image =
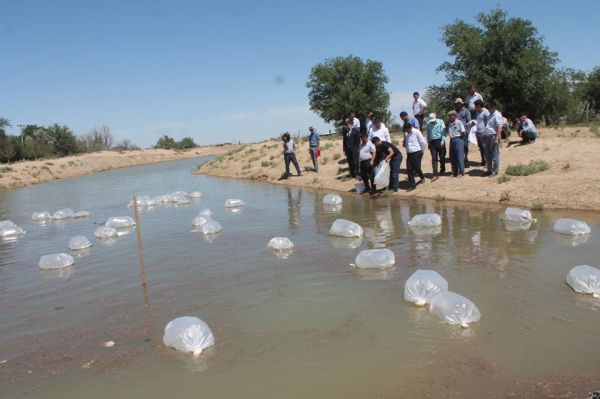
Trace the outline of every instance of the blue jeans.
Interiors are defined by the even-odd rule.
[[[465,144],[465,140],[461,138],[457,137],[458,138],[452,138],[450,142],[450,159],[452,171],[452,175],[455,176],[459,175],[464,175],[464,162],[465,156],[464,152]]]
[[[489,134],[485,136],[485,159],[487,168],[487,172],[492,174],[497,175],[499,171],[499,165],[500,161],[499,156],[499,146],[495,143],[496,135],[494,134]]]
[[[300,167],[299,166],[295,153],[284,153],[284,158],[286,173],[286,177],[287,177],[291,176],[290,169],[290,162],[293,163],[298,175],[301,175]]]
[[[399,178],[400,166],[403,158],[401,152],[395,156],[391,158],[389,163],[390,167],[390,179],[388,188],[393,191],[398,191],[399,187]]]

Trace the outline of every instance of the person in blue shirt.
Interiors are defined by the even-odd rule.
[[[318,152],[320,149],[320,140],[319,135],[314,127],[309,127],[310,134],[309,135],[309,152],[311,159],[313,163],[314,171],[318,173],[319,171]]]
[[[435,113],[431,113],[429,116],[429,120],[427,124],[427,134],[428,146],[430,150],[432,158],[432,162],[433,176],[432,181],[436,181],[439,177],[438,170],[438,160],[440,164],[440,173],[445,174],[445,166],[446,148],[445,144],[446,132],[446,126],[442,119],[437,118]]]
[[[415,118],[413,117],[409,117],[407,112],[403,110],[400,114],[400,118],[402,122],[402,125],[407,122],[409,123],[415,128],[420,130],[421,128],[419,121]]]
[[[537,131],[535,126],[533,122],[529,119],[525,113],[521,113],[519,116],[519,121],[517,129],[518,134],[522,139],[522,144],[529,144],[535,142],[537,135]]]

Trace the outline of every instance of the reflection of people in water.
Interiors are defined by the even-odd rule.
[[[299,226],[300,222],[300,210],[302,195],[302,189],[297,189],[287,188],[288,204],[288,218],[289,224],[291,229],[297,230]],[[296,195],[294,199],[293,191],[296,191]]]

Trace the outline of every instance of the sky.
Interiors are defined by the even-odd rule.
[[[550,49],[558,53],[562,66],[588,70],[600,65],[600,0],[549,0],[469,1],[465,0],[412,2],[384,1],[375,2],[311,0],[198,1],[60,0],[0,0],[0,116],[9,119],[13,126],[8,132],[18,134],[20,124],[66,124],[77,134],[85,134],[95,126],[108,125],[117,140],[129,139],[141,147],[152,146],[163,133],[179,139],[190,135],[199,144],[257,141],[276,136],[284,131],[307,133],[308,126],[315,126],[322,133],[333,128],[309,110],[306,82],[312,66],[329,58],[350,55],[381,61],[390,80],[387,88],[391,95],[391,110],[396,116],[404,109],[410,112],[411,92],[444,82],[444,76],[435,72],[437,66],[448,59],[448,50],[440,40],[441,27],[458,19],[473,22],[477,13],[501,6],[511,15],[532,20]]]

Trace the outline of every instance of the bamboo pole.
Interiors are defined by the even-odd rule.
[[[140,270],[143,288],[147,288],[147,284],[144,259],[142,248],[141,227],[139,213],[136,194],[133,197],[133,203],[134,213],[136,225],[136,233],[137,241],[138,253],[140,264]]]

